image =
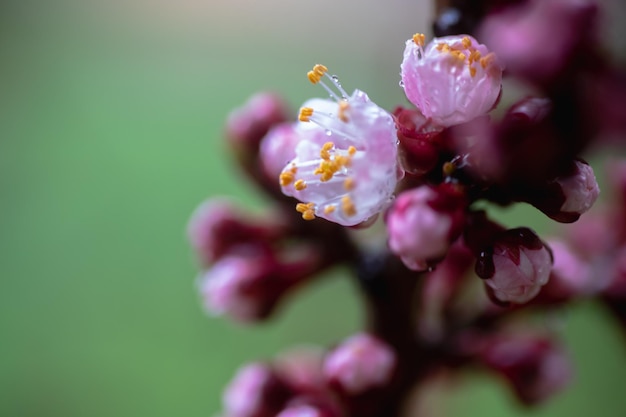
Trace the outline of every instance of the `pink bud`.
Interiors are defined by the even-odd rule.
[[[370,390],[381,387],[390,381],[396,362],[396,356],[392,349],[382,341],[369,334],[361,333],[349,338],[343,342],[329,354],[324,363],[323,371],[332,386],[336,386],[341,391],[351,395],[358,395]]]
[[[286,408],[275,417],[335,417],[336,414],[327,409],[320,408],[314,405],[304,404],[296,404],[298,405],[293,405]]]
[[[552,257],[548,249],[535,233],[526,228],[509,229],[501,234],[491,248],[486,249],[480,254],[476,266],[476,273],[483,279],[495,298],[501,302],[526,303],[538,294],[542,286],[548,282],[552,265]]]
[[[259,143],[272,126],[287,120],[288,116],[287,106],[281,98],[275,94],[266,92],[261,92],[251,96],[244,105],[232,111],[229,115],[226,124],[226,135],[231,144],[241,151],[256,153]]]
[[[594,277],[589,263],[584,260],[574,252],[570,246],[563,241],[551,240],[549,243],[554,259],[554,264],[549,281],[541,291],[537,301],[566,301],[574,297],[579,297],[592,294],[602,286],[603,277]]]
[[[272,241],[284,233],[285,226],[278,218],[253,219],[245,216],[233,202],[225,198],[212,198],[202,203],[194,212],[187,227],[188,237],[198,256],[204,265],[209,265],[230,250],[233,246],[258,241]]]
[[[275,182],[284,168],[296,155],[295,150],[300,138],[301,133],[297,128],[298,125],[293,123],[285,123],[274,126],[263,139],[261,143],[260,152],[260,161],[265,174]]]
[[[413,39],[407,40],[401,69],[402,83],[407,97],[426,117],[443,126],[449,126],[467,122],[490,111],[496,104],[500,94],[502,79],[502,68],[495,55],[469,35],[448,36],[434,39],[424,48],[423,35],[416,34]]]
[[[571,365],[568,357],[561,347],[548,338],[534,335],[513,335],[497,336],[487,343],[486,347],[481,355],[485,364],[503,375],[512,385],[519,399],[526,404],[532,404],[540,402],[560,391],[569,383],[572,377]]]
[[[226,389],[223,395],[224,413],[230,417],[273,417],[282,407],[289,398],[290,393],[283,383],[275,374],[269,366],[258,363],[253,363],[245,366],[240,369]]]
[[[558,178],[557,181],[560,185],[565,198],[564,202],[560,209],[564,212],[581,214],[589,210],[595,202],[599,194],[599,187],[594,174],[593,170],[591,166],[581,161],[575,161],[576,168],[574,173],[570,176]]]
[[[444,257],[451,243],[459,236],[463,224],[465,204],[463,196],[459,191],[446,185],[435,188],[424,186],[406,191],[401,193],[388,213],[386,220],[389,237],[389,248],[394,254],[398,255],[409,269],[416,270],[425,270],[433,263]]]
[[[227,315],[238,321],[245,322],[253,321],[265,316],[272,307],[277,294],[272,294],[276,289],[270,290],[270,284],[276,285],[276,278],[271,275],[273,266],[262,256],[255,254],[250,256],[228,255],[218,260],[199,280],[199,285],[205,308],[209,312],[216,315]]]

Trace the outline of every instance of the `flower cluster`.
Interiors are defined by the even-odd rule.
[[[371,417],[400,415],[412,392],[451,369],[478,365],[503,377],[521,403],[532,405],[548,398],[568,384],[572,373],[568,356],[555,333],[513,320],[529,307],[542,312],[582,298],[597,297],[626,325],[626,165],[617,162],[610,171],[615,199],[602,214],[587,214],[600,195],[593,168],[582,157],[591,144],[608,144],[600,139],[607,133],[625,135],[624,116],[612,107],[626,108],[626,82],[606,88],[609,81],[626,79],[601,52],[602,46],[593,34],[597,6],[586,0],[451,1],[434,23],[436,37],[428,42],[424,33],[413,34],[398,51],[402,88],[410,104],[386,112],[359,89],[349,94],[324,65],[315,65],[306,77],[331,97],[306,100],[294,122],[288,116],[288,107],[277,95],[266,93],[255,96],[228,119],[225,133],[244,171],[277,202],[268,214],[252,217],[225,200],[212,200],[199,207],[189,224],[189,237],[203,268],[198,283],[205,309],[246,323],[270,318],[285,296],[336,264],[350,267],[368,311],[367,328],[330,349],[278,356],[274,361],[244,365],[226,390],[223,399],[225,417]],[[527,225],[504,226],[489,216],[492,205],[529,204],[556,222],[570,225],[560,239],[543,239]],[[385,248],[361,244],[351,228],[369,226],[381,219]],[[529,87],[529,95],[516,98],[507,97],[506,75]]]

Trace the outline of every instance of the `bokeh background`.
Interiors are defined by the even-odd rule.
[[[413,0],[319,0],[314,3],[284,0],[173,0],[45,1],[0,2],[0,417],[211,416],[218,411],[222,388],[243,361],[269,357],[293,344],[330,344],[360,327],[359,302],[348,279],[338,270],[287,302],[273,322],[249,329],[203,315],[194,286],[196,267],[183,233],[191,211],[207,196],[227,194],[257,209],[267,202],[237,171],[221,140],[222,123],[229,110],[261,88],[282,92],[295,106],[319,92],[306,81],[305,72],[320,61],[339,74],[345,87],[365,89],[383,108],[404,102],[398,74],[404,40],[417,31],[428,31],[432,10],[430,2]],[[577,363],[577,377],[571,389],[539,409],[521,411],[500,382],[478,372],[466,373],[442,406],[450,416],[625,416],[626,340],[608,314],[591,303],[583,303],[556,317]],[[500,213],[509,224],[528,224],[546,232],[550,224],[532,210]],[[615,24],[619,14],[606,20]]]

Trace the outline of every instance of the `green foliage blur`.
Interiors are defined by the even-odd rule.
[[[322,60],[340,75],[346,88],[360,87],[386,108],[405,101],[396,83],[403,39],[424,28],[428,12],[414,25],[400,11],[407,6],[417,16],[419,2],[396,1],[385,18],[383,5],[365,11],[358,0],[339,2],[334,12],[315,10],[313,19],[307,16],[310,6],[275,0],[261,4],[251,1],[181,1],[39,2],[30,0],[0,5],[0,417],[211,416],[219,410],[220,392],[240,364],[251,359],[268,359],[293,344],[331,344],[360,327],[359,302],[349,281],[338,270],[288,301],[272,323],[246,328],[203,314],[194,286],[197,267],[185,238],[185,225],[193,209],[208,196],[229,195],[258,211],[268,203],[233,166],[220,136],[227,112],[260,88],[282,92],[295,105],[316,94],[303,76],[312,64]],[[626,376],[625,340],[602,310],[587,304],[567,311],[565,334],[579,368],[573,388],[544,407],[530,412],[539,416],[626,416],[623,386]],[[453,415],[509,416],[528,415],[513,405],[512,397],[498,381],[481,374],[468,374],[445,407]],[[526,212],[508,217],[525,223]],[[390,27],[394,18],[403,23]],[[280,14],[270,8],[285,7]]]

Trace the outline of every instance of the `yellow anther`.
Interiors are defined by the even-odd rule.
[[[324,213],[327,215],[333,213],[335,210],[337,208],[333,205],[326,205],[324,209]]]
[[[294,184],[294,188],[298,191],[302,191],[302,190],[306,189],[307,185],[305,181],[302,179],[298,179]]]
[[[469,70],[471,77],[475,77],[477,72],[476,68],[475,68],[471,66],[469,66]]]
[[[413,36],[413,42],[417,45],[421,47],[423,47],[425,44],[425,35],[422,33],[415,33]]]
[[[354,204],[349,196],[343,196],[341,200],[341,208],[345,215],[350,217],[356,215],[356,209],[354,205]]]
[[[355,182],[353,178],[350,177],[345,179],[343,184],[345,189],[348,191],[350,191],[354,189],[355,187]]]
[[[450,54],[456,58],[461,61],[464,61],[466,57],[466,55],[461,52],[456,50],[452,50],[451,52],[450,50]]]
[[[315,214],[314,210],[315,206],[314,203],[298,203],[296,206],[296,211],[302,214],[302,218],[305,220],[312,220],[315,218]]]
[[[299,116],[299,120],[303,122],[308,122],[310,121],[310,117],[312,116],[314,112],[313,108],[308,107],[304,107],[300,109]]]
[[[470,41],[469,37],[466,36],[462,38],[462,43],[464,48],[469,48],[472,44],[471,39]]]
[[[307,73],[307,76],[310,82],[314,84],[317,84],[328,70],[324,65],[318,64],[314,66],[312,70]]]
[[[456,170],[456,165],[451,162],[445,162],[443,165],[442,169],[444,176],[448,177],[452,175]]]
[[[351,156],[352,156],[356,153],[357,149],[353,146],[349,146],[348,150],[348,154]]]
[[[469,57],[469,62],[472,63],[481,59],[481,53],[477,50],[473,50],[475,51],[472,51]]]
[[[343,100],[339,102],[338,118],[342,121],[347,123],[348,121],[347,112],[349,108],[349,104],[347,101]]]
[[[483,69],[487,69],[485,68],[490,65],[495,58],[494,59],[495,55],[493,53],[489,53],[484,57],[480,59],[480,63]]]
[[[286,186],[292,183],[294,179],[294,173],[290,171],[285,171],[280,174],[279,179],[281,187],[282,186]]]
[[[439,43],[436,48],[438,51],[443,52],[445,53],[450,52],[450,47],[448,44],[444,43]]]
[[[322,147],[320,151],[320,157],[324,160],[330,160],[330,150],[334,147],[334,143],[332,142],[326,142]]]

